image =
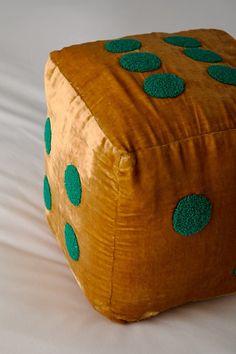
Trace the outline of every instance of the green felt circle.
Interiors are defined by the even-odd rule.
[[[144,91],[149,95],[153,97],[160,98],[171,98],[179,96],[184,90],[185,88],[185,83],[183,79],[174,74],[164,73],[160,74],[155,74],[148,77],[144,79]]]
[[[135,39],[116,39],[118,40],[113,40],[105,43],[105,49],[110,52],[114,53],[118,53],[132,51],[140,48],[141,46],[141,42]]]
[[[71,225],[67,223],[65,226],[64,230],[65,242],[67,250],[71,258],[75,261],[77,261],[78,260],[80,255],[80,251],[77,238],[75,233]]]
[[[233,270],[233,275],[236,276],[236,266]]]
[[[221,56],[216,53],[212,51],[200,48],[186,48],[183,52],[185,55],[193,59],[198,61],[214,63],[217,62],[221,62],[222,60]]]
[[[50,119],[48,116],[45,123],[44,134],[45,147],[47,154],[50,154],[51,148],[51,136],[52,138],[51,125]]]
[[[191,37],[179,36],[168,36],[170,37],[165,37],[164,40],[166,43],[171,44],[176,46],[185,47],[197,47],[201,46],[201,42],[200,41],[196,39]]]
[[[125,69],[132,72],[143,72],[155,70],[159,68],[161,64],[160,58],[155,55],[155,54],[147,52],[136,52],[134,53],[129,53],[122,56],[119,61],[120,65]]]
[[[231,67],[223,65],[213,65],[208,67],[208,74],[213,78],[218,81],[222,83],[236,86],[236,68]]]
[[[182,198],[178,203],[174,211],[173,216],[173,227],[176,232],[180,234],[185,236],[189,236],[195,234],[199,232],[210,222],[212,209],[212,205],[210,201],[206,196],[202,195],[192,194],[193,195],[188,195]]]
[[[64,175],[64,182],[66,191],[69,199],[73,205],[77,206],[80,204],[81,200],[81,196],[82,190],[80,177],[79,173],[77,169],[74,165],[68,165],[66,168]]]
[[[44,179],[44,199],[45,207],[49,210],[51,210],[52,204],[51,191],[49,183],[47,176],[45,176]]]

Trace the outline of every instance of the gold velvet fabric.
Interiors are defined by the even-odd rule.
[[[183,48],[168,44],[162,39],[171,34],[153,33],[126,36],[141,41],[142,47],[136,51],[153,52],[161,58],[161,67],[153,72],[139,73],[129,72],[121,67],[118,61],[122,53],[111,53],[105,50],[103,41],[74,45],[51,53],[45,68],[45,84],[48,112],[51,121],[52,135],[51,153],[45,156],[45,165],[52,196],[52,209],[46,213],[49,224],[58,241],[79,284],[93,306],[110,319],[122,321],[136,321],[185,303],[236,292],[236,277],[233,273],[236,265],[236,86],[224,84],[215,80],[207,74],[207,69],[211,64],[193,60],[183,54]],[[182,236],[174,230],[172,220],[176,205],[180,199],[189,194],[201,194],[207,196],[212,204],[212,216],[209,224],[200,232],[191,236]],[[222,65],[236,66],[236,42],[228,33],[210,28],[175,33],[199,39],[203,48],[217,52],[223,59]],[[185,91],[176,98],[152,98],[143,91],[143,79],[153,73],[173,73],[185,80]],[[64,182],[64,172],[68,164],[74,164],[79,171],[82,187],[81,203],[77,206],[72,205],[66,193]],[[67,252],[64,235],[64,225],[70,223],[76,233],[80,250],[79,261],[72,260]]]

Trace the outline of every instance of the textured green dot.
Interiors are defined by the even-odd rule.
[[[183,51],[185,55],[193,59],[198,61],[214,63],[223,61],[222,60],[222,57],[216,53],[212,51],[200,48],[187,48]]]
[[[105,49],[110,52],[114,53],[118,53],[132,51],[140,48],[141,46],[141,42],[135,39],[116,39],[118,40],[113,40],[105,43]]]
[[[49,210],[51,210],[52,204],[51,191],[49,183],[47,176],[45,176],[44,179],[44,199],[45,207]]]
[[[51,128],[50,118],[49,117],[46,119],[44,131],[44,135],[45,147],[47,154],[50,154],[51,148],[51,139],[52,135]]]
[[[174,74],[162,73],[164,74],[155,74],[148,77],[144,79],[144,91],[149,95],[153,97],[160,98],[173,98],[179,96],[184,91],[185,87],[185,83],[183,79]]]
[[[231,67],[224,65],[213,65],[208,67],[208,74],[214,79],[222,83],[236,86],[236,68]]]
[[[143,72],[155,70],[159,68],[161,64],[160,58],[155,55],[155,54],[147,52],[136,52],[134,53],[129,53],[122,56],[119,61],[120,65],[125,69],[132,72]]]
[[[180,234],[185,236],[189,236],[197,233],[201,231],[210,222],[212,210],[212,205],[209,199],[205,195],[191,194],[193,195],[188,195],[182,198],[178,203],[174,211],[173,216],[173,227],[176,232]]]
[[[181,36],[168,36],[170,37],[165,37],[164,40],[166,42],[173,45],[183,47],[197,47],[201,46],[201,42],[200,41],[196,39],[191,37]]]
[[[64,177],[65,188],[69,199],[73,205],[77,206],[80,204],[81,200],[81,196],[82,190],[80,177],[79,173],[77,169],[74,165],[68,165],[65,170]]]
[[[233,275],[236,276],[236,266],[233,270]]]
[[[65,226],[64,230],[65,242],[67,250],[71,258],[75,261],[77,261],[78,260],[80,255],[80,251],[77,238],[75,233],[71,225],[67,223]]]

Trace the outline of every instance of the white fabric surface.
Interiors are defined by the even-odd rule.
[[[1,8],[0,15],[0,354],[28,353],[41,354],[101,353],[144,354],[158,353],[163,354],[185,354],[212,353],[217,354],[236,353],[236,296],[229,296],[199,303],[191,304],[164,313],[152,319],[129,325],[122,325],[113,323],[96,312],[87,301],[74,279],[46,223],[43,210],[42,183],[44,173],[43,158],[43,129],[46,112],[43,83],[43,72],[48,53],[52,50],[75,43],[122,36],[127,34],[157,31],[172,31],[197,27],[219,27],[236,36],[236,0],[178,0],[160,0],[78,1],[10,1],[0,1]]]

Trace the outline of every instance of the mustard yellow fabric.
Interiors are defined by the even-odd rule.
[[[207,74],[208,63],[194,61],[183,54],[183,48],[168,44],[162,39],[171,34],[156,32],[125,37],[141,40],[142,46],[138,51],[152,52],[161,59],[161,68],[152,72],[142,73],[128,72],[119,65],[119,59],[122,53],[110,53],[104,49],[105,40],[71,46],[51,53],[45,68],[45,89],[52,132],[51,149],[49,156],[45,151],[45,174],[48,178],[52,196],[52,208],[46,212],[48,222],[59,243],[78,282],[94,308],[113,320],[126,321],[136,321],[188,302],[200,300],[236,292],[236,278],[233,274],[236,262],[236,86],[220,83]],[[208,197],[212,204],[212,216],[209,224],[200,232],[190,237],[181,236],[173,228],[172,222],[173,212],[179,200],[188,194],[202,194]],[[194,37],[202,43],[201,47],[218,53],[223,59],[222,64],[236,67],[236,42],[228,33],[216,29],[180,31],[178,35]],[[185,79],[185,92],[176,98],[159,99],[148,96],[143,89],[143,79],[153,73],[173,73]],[[82,188],[81,202],[77,207],[70,203],[64,185],[64,172],[68,164],[73,164],[79,171]],[[70,223],[77,236],[80,250],[79,260],[75,261],[69,257],[64,240],[64,225]]]

